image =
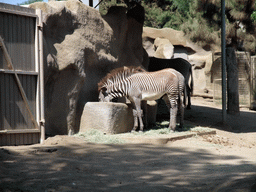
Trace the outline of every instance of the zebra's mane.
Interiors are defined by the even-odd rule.
[[[102,87],[108,83],[106,82],[110,82],[110,81],[114,82],[116,80],[120,79],[124,79],[130,76],[135,73],[143,72],[147,71],[146,70],[139,66],[122,66],[124,67],[117,68],[110,71],[98,84],[98,91],[100,91]]]

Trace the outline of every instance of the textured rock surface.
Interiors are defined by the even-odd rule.
[[[82,113],[80,125],[79,132],[83,132],[87,131],[91,129],[96,129],[108,134],[112,134],[128,132],[132,130],[134,123],[133,114],[131,104],[118,103],[106,102],[87,102]],[[145,125],[147,120],[147,125],[150,127],[154,126],[156,122],[157,106],[157,101],[147,101],[147,111],[144,112],[143,120]],[[138,128],[137,132],[140,129]]]
[[[101,131],[107,134],[112,134],[128,132],[132,130],[133,126],[133,118],[131,105],[127,105],[123,103],[116,103],[110,102],[106,103],[100,102],[87,102],[84,108],[81,118],[81,120],[79,132],[83,132],[87,131],[91,129],[96,129]]]
[[[179,31],[169,28],[158,29],[147,27],[143,27],[143,47],[147,52],[149,56],[153,56],[159,58],[164,58],[168,59],[172,57],[176,58],[177,57],[181,57],[188,60],[192,65],[193,70],[194,88],[194,93],[199,94],[204,93],[204,90],[212,90],[213,85],[211,81],[211,76],[214,72],[212,66],[213,62],[212,53],[211,51],[207,51],[195,44],[191,42],[185,37],[183,32]],[[211,94],[213,92],[208,92]]]
[[[155,39],[154,44],[156,50],[154,55],[153,56],[158,58],[162,58],[171,59],[173,57],[174,51],[174,47],[168,39],[163,39],[158,37],[158,38]]]
[[[66,134],[70,131],[78,131],[81,116],[85,103],[89,101],[97,101],[98,97],[97,88],[97,84],[102,77],[106,75],[111,69],[126,65],[142,65],[147,67],[147,54],[142,46],[142,34],[143,24],[140,18],[144,18],[144,9],[141,7],[134,7],[139,10],[138,14],[133,15],[132,9],[127,13],[125,7],[112,7],[105,16],[101,16],[97,10],[87,6],[80,2],[75,0],[70,0],[61,2],[53,1],[46,3],[42,2],[29,5],[33,8],[40,8],[43,12],[44,55],[45,89],[46,133],[50,135],[61,134]]]

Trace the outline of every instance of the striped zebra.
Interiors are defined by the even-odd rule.
[[[173,69],[169,68],[154,72],[147,72],[139,67],[123,67],[114,70],[110,72],[107,76],[100,81],[98,85],[99,95],[99,101],[104,102],[110,102],[114,98],[121,97],[125,96],[131,101],[133,109],[134,122],[134,126],[132,131],[136,131],[138,127],[138,118],[140,125],[140,131],[143,131],[144,126],[142,118],[143,114],[141,107],[141,100],[155,100],[163,98],[167,105],[170,110],[170,121],[169,128],[173,131],[175,131],[176,125],[176,117],[179,108],[180,116],[180,127],[183,128],[184,116],[184,104],[182,100],[185,102],[185,99],[182,99],[183,92],[185,95],[185,81],[183,75],[177,71]]]

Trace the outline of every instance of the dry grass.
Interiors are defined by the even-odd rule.
[[[89,130],[85,132],[76,134],[75,136],[78,137],[82,138],[89,142],[95,143],[108,144],[123,144],[128,142],[124,139],[126,138],[137,137],[155,137],[166,136],[171,135],[169,136],[178,135],[182,135],[193,132],[203,131],[207,131],[211,130],[211,129],[207,127],[203,127],[197,126],[199,127],[194,127],[191,125],[186,125],[183,129],[182,131],[171,132],[169,128],[168,127],[169,123],[168,121],[164,121],[156,124],[157,125],[149,130],[145,130],[144,132],[133,132],[117,134],[112,135],[106,134],[98,130],[94,129]]]

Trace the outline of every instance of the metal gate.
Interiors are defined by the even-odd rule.
[[[256,110],[256,56],[252,56],[251,59],[251,75],[252,73],[251,78],[251,94],[252,92],[251,97],[251,109],[252,109]]]
[[[240,107],[247,107],[249,108],[251,104],[251,76],[252,78],[251,71],[252,67],[250,54],[246,52],[238,52],[237,50],[236,54],[238,69],[238,85],[239,99],[239,103]],[[214,55],[215,67],[214,73],[212,75],[214,94],[214,102],[218,104],[221,104],[222,90],[221,68],[220,55],[218,54]]]
[[[27,8],[0,3],[0,83],[1,81],[0,90],[0,145],[17,145],[38,143],[44,140],[44,121],[43,98],[43,74],[42,31],[41,11]]]

